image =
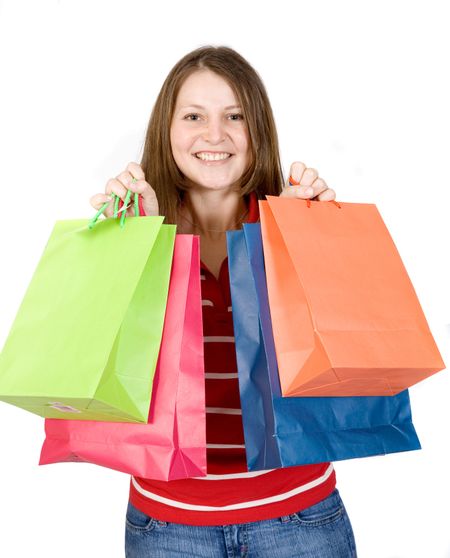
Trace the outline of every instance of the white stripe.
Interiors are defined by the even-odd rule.
[[[212,301],[205,299],[203,300],[202,301],[202,306],[214,306]]]
[[[205,378],[208,379],[231,379],[238,378],[238,374],[236,373],[205,373]]]
[[[122,207],[120,210],[119,208],[117,213],[120,213],[126,210],[130,207],[131,204],[126,205],[128,206],[122,206]]]
[[[232,310],[232,306],[228,306],[228,312],[231,312]]]
[[[205,280],[206,278],[207,277],[203,274],[201,274],[200,277],[201,280]]]
[[[204,338],[204,342],[229,342],[234,343],[236,337],[232,336],[205,336]]]
[[[240,449],[245,448],[245,444],[239,445],[241,444],[206,444],[206,448],[209,449]]]
[[[139,485],[134,477],[132,477],[132,483],[136,490],[141,494],[146,497],[167,505],[178,508],[195,511],[224,511],[242,509],[255,507],[282,501],[307,491],[322,484],[329,478],[333,471],[333,465],[330,464],[325,473],[320,477],[310,482],[284,493],[269,497],[256,500],[223,506],[203,506],[190,504],[166,498],[150,492],[144,489]]]
[[[203,477],[192,477],[196,480],[228,480],[246,478],[251,478],[256,477],[270,473],[274,469],[268,470],[251,472],[247,472],[232,474],[224,474],[220,475],[208,474]]]
[[[238,415],[242,415],[242,409],[224,408],[206,407],[206,413],[221,414]]]

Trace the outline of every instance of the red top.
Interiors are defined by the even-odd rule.
[[[235,350],[228,268],[228,262],[226,258],[221,267],[218,279],[201,263],[206,399],[207,477],[170,481],[156,481],[133,477],[131,481],[130,500],[134,506],[153,518],[163,521],[195,525],[219,525],[257,521],[288,515],[310,506],[327,497],[335,487],[335,475],[332,465],[328,463],[285,468],[269,471],[247,472]],[[248,222],[259,221],[258,201],[255,194],[250,194]]]

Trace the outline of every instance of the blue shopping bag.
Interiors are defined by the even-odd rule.
[[[243,423],[248,469],[259,470],[348,459],[420,449],[420,444],[412,422],[409,394],[406,390],[395,396],[329,397],[282,397],[280,387],[267,293],[260,224],[244,224],[244,230],[227,232],[231,295]]]

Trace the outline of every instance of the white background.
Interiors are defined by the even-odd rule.
[[[235,48],[254,65],[266,84],[277,120],[285,171],[295,159],[317,168],[342,201],[368,201],[378,206],[399,249],[444,357],[450,361],[450,311],[448,251],[450,220],[449,170],[450,126],[448,66],[450,39],[446,2],[426,1],[318,1],[276,2],[231,0],[227,2],[175,1],[159,4],[148,1],[52,0],[31,1],[0,1],[0,174],[2,187],[0,206],[0,342],[2,346],[53,224],[58,219],[92,216],[88,197],[102,190],[108,178],[119,173],[129,160],[139,160],[147,121],[158,90],[172,65],[185,53],[203,44],[224,44]],[[19,409],[0,403],[0,556],[123,557],[124,514],[129,480],[126,475],[83,463],[37,466],[43,435],[43,419]],[[337,463],[338,485],[354,526],[360,558],[450,558],[448,456],[449,444],[449,372],[443,372],[410,390],[415,424],[423,446],[423,451]]]

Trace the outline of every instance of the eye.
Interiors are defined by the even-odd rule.
[[[242,114],[238,113],[233,113],[235,114],[230,114],[228,117],[233,121],[239,121],[244,119],[244,116]]]
[[[199,115],[195,113],[190,113],[192,114],[186,114],[188,115],[184,116],[184,119],[190,121],[196,121],[200,119],[200,115]]]

